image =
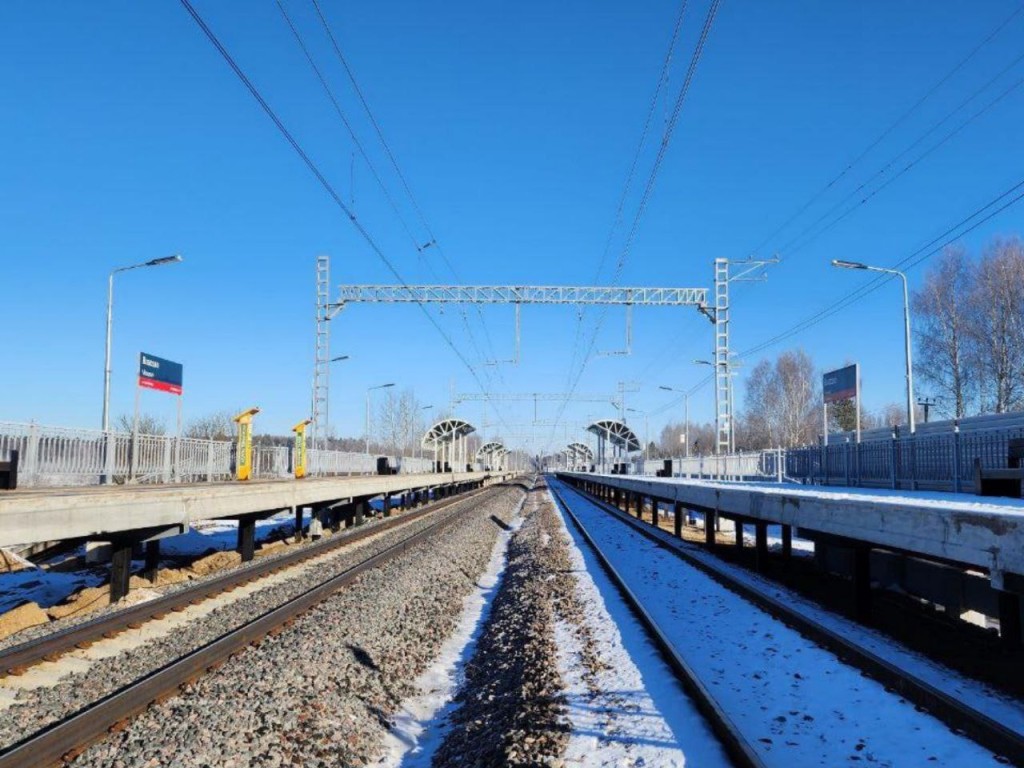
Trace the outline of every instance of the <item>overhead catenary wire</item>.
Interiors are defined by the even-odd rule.
[[[930,258],[1012,206],[1024,199],[1024,180],[1021,180],[895,264],[892,268],[910,269]],[[739,357],[746,357],[771,347],[819,323],[876,290],[883,284],[895,277],[891,275],[881,275],[782,332],[740,353]]]
[[[417,248],[422,255],[432,247],[439,255],[456,281],[462,281],[458,273],[446,254],[442,245],[426,217],[396,156],[385,136],[380,124],[361,88],[353,70],[340,45],[327,18],[322,9],[319,0],[310,0],[335,55],[345,72],[353,89],[399,181],[408,198],[419,221],[429,239]],[[494,350],[487,324],[480,307],[475,307],[491,356],[494,357]],[[459,307],[465,329],[475,347],[477,344],[464,307]],[[481,351],[480,356],[485,357]]]
[[[335,204],[348,219],[359,235],[397,281],[403,285],[408,285],[395,265],[341,197],[330,182],[282,121],[189,0],[179,0],[186,11],[253,97]],[[482,392],[487,391],[477,372],[422,302],[416,302],[420,309],[456,356],[469,372]]]
[[[314,59],[301,33],[296,26],[281,0],[276,0],[276,4],[285,22],[314,73],[326,95],[360,155],[366,163],[371,173],[414,250],[422,257],[422,249],[419,238],[414,234],[390,191],[367,152],[323,72]],[[483,359],[484,353],[469,329],[463,311],[463,320],[466,324],[467,334],[479,357]],[[427,265],[435,279],[439,279],[428,261]]]
[[[664,58],[657,84],[650,101],[639,140],[636,147],[606,240],[592,283],[596,285],[600,283],[601,276],[614,240],[614,236],[622,222],[623,212],[639,163],[664,87],[667,83],[673,55],[679,36],[687,6],[687,0],[682,0],[676,18],[668,49]],[[569,369],[570,375],[575,368],[582,329],[587,309],[583,308],[577,316],[575,335]]]
[[[668,149],[686,97],[702,55],[721,0],[711,0],[700,35],[692,53],[688,68],[678,91],[670,118],[665,128],[657,154],[649,174],[629,231],[618,258],[611,284],[616,286],[627,260]],[[592,331],[585,355],[575,376],[571,378],[571,383],[567,390],[570,397],[575,391],[592,357],[597,337],[607,313],[607,308],[603,308],[599,315]],[[558,419],[560,419],[569,401],[568,397],[562,404],[558,412]],[[554,437],[553,432],[548,441],[548,447]]]
[[[818,226],[876,180],[886,175],[892,167],[985,90],[1024,59],[1024,54],[1020,54],[1006,67],[963,101],[866,180],[832,206],[809,226],[793,237],[779,251],[791,257],[838,224],[875,197],[933,153],[940,149],[957,136],[972,123],[987,113],[1024,84],[1024,78],[1019,78],[948,132],[937,142],[902,167],[894,174],[888,176],[882,183],[849,206],[821,228],[815,231]]]

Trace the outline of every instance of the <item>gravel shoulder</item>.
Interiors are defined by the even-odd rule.
[[[122,768],[162,765],[189,766],[331,766],[366,765],[378,752],[391,715],[413,691],[412,682],[433,659],[457,622],[462,602],[488,564],[499,530],[510,524],[524,492],[514,485],[501,491],[444,529],[443,533],[369,573],[308,612],[287,629],[234,658],[183,691],[181,695],[149,709],[124,729],[86,751],[73,764]]]
[[[55,662],[32,669],[21,678],[6,678],[0,684],[3,708],[0,712],[0,744],[9,744],[80,709],[95,700],[202,645],[302,592],[315,582],[325,580],[436,521],[438,516],[430,515],[405,526],[373,536],[256,583],[250,594],[241,600],[229,599],[226,604],[211,611],[202,605],[189,609],[196,617],[167,633],[130,648],[122,648],[123,642],[134,633],[149,633],[148,623],[139,630],[129,630],[112,641],[101,641],[89,649],[73,651]],[[521,493],[512,488],[499,492],[503,495]],[[36,677],[41,684],[25,689]],[[450,510],[439,510],[439,517],[451,514]],[[177,618],[171,613],[168,622]]]

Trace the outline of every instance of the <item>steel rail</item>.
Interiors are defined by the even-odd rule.
[[[363,574],[394,559],[422,541],[436,535],[474,507],[468,506],[437,521],[254,619],[100,699],[67,718],[54,723],[0,751],[0,768],[33,768],[61,763],[74,758],[117,726],[167,696],[176,694],[179,688],[216,669],[230,657],[284,626]],[[482,490],[493,491],[507,486],[502,483]],[[480,494],[454,500],[465,503]]]
[[[572,485],[573,491],[634,529],[644,536],[747,600],[796,629],[817,644],[833,653],[842,661],[856,667],[946,724],[955,732],[962,733],[993,752],[998,757],[1024,767],[1024,735],[949,694],[909,671],[903,669],[781,600],[777,599],[738,579],[724,568],[719,568],[686,551],[684,544],[668,533],[636,519],[621,510]]]
[[[680,655],[671,642],[582,524],[558,489],[549,483],[549,488],[574,526],[592,550],[602,567],[624,599],[631,611],[644,627],[681,684],[690,695],[729,755],[742,768],[765,768],[765,764],[734,722],[718,703],[684,658]]]
[[[489,486],[460,496],[429,504],[419,510],[400,514],[388,520],[363,526],[353,533],[333,536],[325,541],[274,557],[261,559],[246,566],[203,581],[192,587],[184,588],[158,598],[138,604],[8,648],[0,652],[0,676],[21,674],[29,668],[45,661],[52,661],[66,653],[112,636],[150,620],[210,598],[237,587],[357,542],[374,535],[394,529],[460,502],[466,501],[496,486]]]

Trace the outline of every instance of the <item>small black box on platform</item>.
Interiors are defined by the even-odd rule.
[[[18,474],[19,454],[19,450],[10,450],[8,461],[0,462],[0,490],[14,490],[17,486]]]

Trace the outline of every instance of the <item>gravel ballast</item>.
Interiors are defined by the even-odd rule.
[[[19,692],[17,700],[0,714],[0,744],[10,744],[48,724],[61,719],[120,687],[208,642],[230,630],[299,594],[313,584],[329,578],[447,515],[454,514],[455,506],[361,542],[354,547],[337,550],[306,569],[301,578],[291,578],[260,590],[245,600],[226,606],[188,624],[181,630],[110,658],[93,661],[84,674],[71,674],[54,685]],[[516,488],[497,491],[501,496],[522,495]],[[480,505],[479,498],[465,503]],[[482,507],[496,502],[484,502]]]
[[[561,590],[550,555],[551,543],[546,489],[540,485],[532,491],[524,509],[525,519],[509,543],[506,570],[474,653],[465,669],[465,682],[455,698],[456,706],[445,722],[446,735],[434,755],[434,768],[465,766],[542,765],[556,764],[567,740],[566,706],[557,666],[554,642],[554,608]]]
[[[431,538],[357,580],[298,619],[292,626],[232,659],[172,699],[150,708],[121,732],[92,747],[75,761],[75,765],[123,768],[160,765],[277,766],[282,765],[337,766],[366,764],[377,753],[391,713],[412,691],[410,682],[427,666],[453,628],[465,596],[489,562],[499,530],[510,523],[524,494],[513,486],[482,502]],[[370,554],[365,548],[359,554],[360,561]]]

